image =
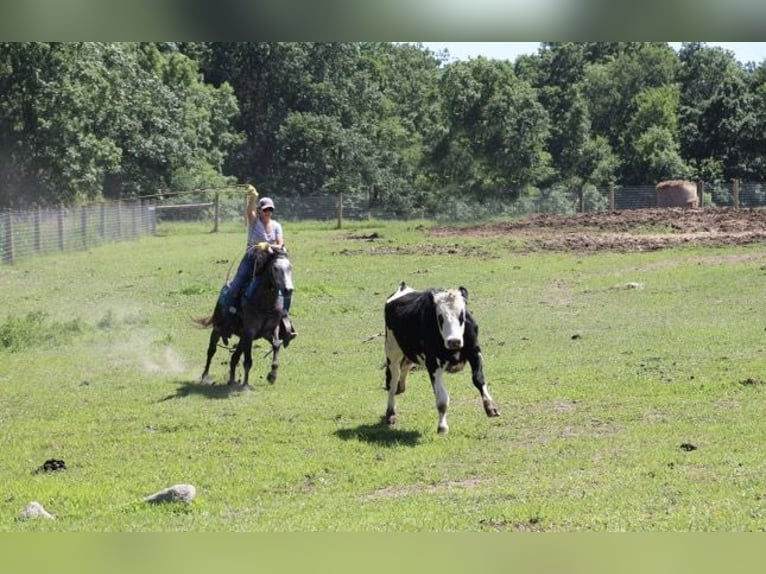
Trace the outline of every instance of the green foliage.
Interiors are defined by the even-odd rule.
[[[697,43],[683,44],[679,55],[682,65],[679,79],[681,84],[680,111],[681,139],[681,153],[692,162],[720,163],[720,170],[712,178],[728,180],[742,175],[742,163],[747,151],[746,139],[758,113],[752,106],[750,94],[747,90],[745,70],[737,63],[732,54],[719,48],[707,48]]]
[[[440,91],[444,99],[445,119],[446,123],[443,134],[435,144],[432,159],[435,179],[443,185],[453,186],[476,198],[491,196],[513,196],[521,186],[539,182],[548,175],[549,158],[545,148],[549,127],[548,118],[533,89],[528,83],[516,77],[510,64],[478,58],[467,62],[457,62],[446,69],[440,81]]]
[[[743,66],[728,51],[687,42],[677,55],[666,42],[545,42],[537,53],[513,63],[482,58],[455,62],[412,43],[366,42],[24,43],[0,43],[0,207],[79,203],[253,183],[265,194],[300,197],[329,191],[396,212],[429,211],[454,194],[483,205],[522,196],[527,187],[579,188],[589,185],[648,185],[665,178],[692,177],[715,183],[736,178],[764,179],[763,147],[766,64]]]
[[[87,325],[79,318],[71,319],[64,321],[51,321],[47,312],[36,310],[29,312],[22,316],[12,315],[7,316],[4,322],[0,324],[0,351],[5,351],[13,353],[23,352],[31,348],[37,348],[58,347],[70,343],[74,337],[82,334],[88,330]]]
[[[0,111],[0,148],[4,149],[0,177],[5,195],[0,197],[3,204],[44,203],[72,204],[109,197],[127,197],[172,190],[174,175],[181,170],[194,171],[206,186],[216,183],[215,178],[228,151],[241,140],[228,125],[238,109],[234,93],[227,84],[216,88],[201,81],[194,61],[174,50],[162,52],[153,44],[84,42],[80,43],[13,43],[0,45]]]

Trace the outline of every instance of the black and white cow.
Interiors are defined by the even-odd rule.
[[[456,289],[416,291],[402,282],[397,291],[387,298],[384,309],[385,323],[386,381],[388,400],[386,418],[387,424],[394,424],[396,420],[395,395],[405,392],[406,377],[414,364],[424,365],[427,370],[433,387],[438,415],[438,433],[445,433],[449,430],[446,417],[450,399],[442,380],[442,374],[460,372],[468,361],[472,370],[472,382],[481,394],[485,413],[491,417],[499,415],[484,378],[481,351],[478,341],[478,326],[466,308],[467,291],[463,286]]]

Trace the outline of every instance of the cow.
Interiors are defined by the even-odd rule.
[[[447,414],[449,397],[442,380],[443,373],[456,373],[463,369],[467,361],[471,366],[473,384],[480,392],[486,414],[490,417],[498,416],[499,412],[489,392],[484,378],[481,351],[478,341],[478,325],[466,308],[467,290],[462,286],[455,289],[432,289],[417,291],[402,282],[397,290],[387,298],[384,308],[385,325],[386,382],[385,387],[388,392],[388,400],[385,418],[387,425],[395,424],[397,416],[394,396],[405,392],[406,378],[413,365],[426,366],[435,396],[438,415],[437,433],[443,434],[448,432]]]

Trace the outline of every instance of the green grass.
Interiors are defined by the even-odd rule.
[[[521,253],[509,238],[435,238],[427,235],[428,222],[368,222],[334,230],[334,223],[292,223],[286,228],[297,287],[292,313],[301,335],[282,355],[277,383],[265,382],[268,365],[263,342],[255,349],[251,393],[199,384],[209,332],[192,327],[190,318],[209,314],[228,269],[239,262],[245,232],[233,227],[215,235],[200,225],[164,225],[159,236],[0,266],[0,288],[7,304],[0,314],[0,432],[2,436],[0,531],[689,531],[763,530],[766,519],[763,455],[766,382],[765,319],[761,302],[766,269],[765,246],[679,249],[631,254]],[[433,395],[424,372],[414,370],[399,401],[400,421],[393,429],[380,425],[385,408],[382,330],[382,302],[402,279],[415,287],[466,285],[470,309],[479,322],[487,379],[502,416],[488,419],[467,372],[448,376],[450,434],[438,437]],[[198,496],[191,505],[146,505],[142,497],[179,481],[195,484]],[[16,521],[26,502],[39,500],[58,520]],[[226,380],[228,352],[220,349],[211,373],[221,384]],[[33,473],[48,457],[65,459],[66,471]]]

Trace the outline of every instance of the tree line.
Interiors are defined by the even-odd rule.
[[[666,43],[630,42],[541,43],[537,52],[509,62],[482,58],[451,62],[448,52],[434,53],[420,44],[372,42],[340,43],[93,43],[35,43],[0,43],[0,206],[74,205],[106,199],[132,198],[250,182],[269,195],[300,197],[318,193],[342,193],[401,210],[417,207],[435,210],[448,198],[459,197],[465,202],[512,201],[529,197],[543,189],[571,190],[611,184],[640,185],[676,178],[693,178],[711,182],[766,181],[766,63],[740,63],[731,52],[701,43],[684,43],[677,53]]]

